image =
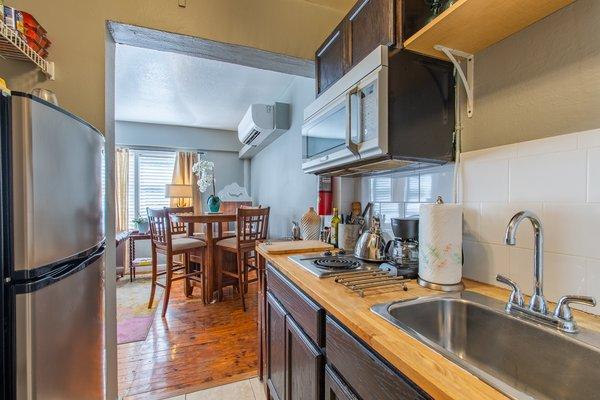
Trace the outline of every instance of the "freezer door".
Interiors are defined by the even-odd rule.
[[[18,288],[16,298],[16,400],[102,399],[104,395],[103,388],[103,325],[102,298],[102,274],[104,266],[104,252],[95,255],[82,264],[39,280],[37,288],[33,283],[28,284],[30,292],[17,294],[25,290]]]
[[[48,103],[22,95],[12,95],[12,199],[14,270],[18,279],[42,275],[41,267],[59,262],[94,248],[103,240],[103,230],[101,180],[104,139],[100,133],[88,124],[65,111]]]

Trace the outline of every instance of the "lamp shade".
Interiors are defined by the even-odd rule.
[[[166,184],[165,187],[165,198],[192,198],[192,185],[176,184]]]

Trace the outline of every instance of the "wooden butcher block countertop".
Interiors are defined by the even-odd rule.
[[[385,292],[371,292],[362,298],[331,279],[319,279],[288,259],[288,255],[273,255],[259,248],[259,252],[274,266],[325,309],[330,314],[341,322],[389,362],[434,398],[439,399],[507,399],[506,396],[456,364],[370,311],[371,305],[422,296],[433,295],[442,293],[421,287],[413,280],[408,285],[408,291],[396,290]],[[466,289],[504,301],[508,299],[509,292],[503,289],[469,280],[464,280]],[[581,326],[600,331],[600,318],[593,315],[575,311],[577,320]]]

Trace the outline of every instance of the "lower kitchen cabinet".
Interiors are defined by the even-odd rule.
[[[343,381],[339,375],[329,366],[325,366],[325,400],[358,400],[358,398],[352,391]]]
[[[287,349],[287,379],[288,399],[299,400],[323,399],[323,355],[320,350],[301,329],[292,318],[288,316],[286,320],[287,326],[287,335],[286,339]]]
[[[343,325],[329,315],[324,319],[325,310],[317,303],[303,292],[283,274],[272,266],[268,265],[266,269],[266,290],[261,292],[265,306],[264,315],[259,322],[265,325],[258,330],[266,336],[260,339],[266,344],[265,367],[263,371],[270,399],[277,400],[417,400],[431,399],[428,395],[399,371],[387,362]]]
[[[265,310],[267,327],[266,328],[267,358],[266,375],[268,390],[272,399],[277,400],[282,400],[286,399],[286,321],[286,311],[270,293],[267,293],[266,312]]]

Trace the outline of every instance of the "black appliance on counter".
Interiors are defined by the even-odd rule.
[[[400,218],[391,218],[391,224],[392,230],[395,237],[386,244],[385,253],[387,255],[388,263],[396,268],[399,274],[411,279],[416,279],[418,273],[419,259],[419,245],[418,241],[419,229],[419,219],[415,218],[404,219]]]

